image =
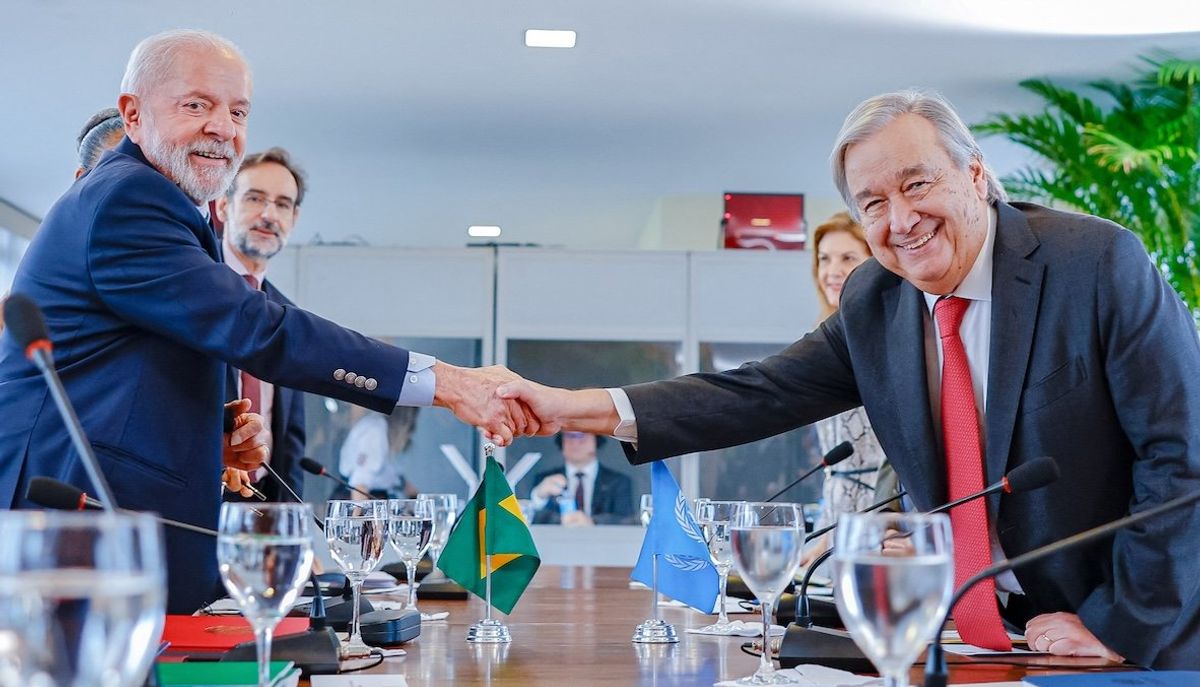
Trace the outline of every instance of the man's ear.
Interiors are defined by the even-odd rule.
[[[227,215],[228,213],[228,195],[222,195],[214,201],[214,208],[218,219],[223,225],[228,223]]]
[[[142,130],[141,112],[142,107],[138,96],[123,92],[118,98],[118,109],[121,115],[126,134],[132,142],[142,145],[142,140],[141,134]]]

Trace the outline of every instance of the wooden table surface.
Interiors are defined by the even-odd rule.
[[[591,685],[670,686],[709,686],[718,681],[746,676],[756,670],[758,659],[739,649],[749,638],[701,636],[684,632],[713,622],[713,618],[682,607],[663,607],[663,618],[676,626],[681,642],[669,645],[634,645],[630,639],[635,626],[649,614],[649,591],[629,589],[629,568],[543,566],[510,616],[494,615],[508,623],[513,641],[506,645],[473,645],[465,641],[467,628],[484,616],[483,602],[473,597],[466,601],[418,600],[423,612],[449,611],[448,620],[424,623],[420,638],[405,645],[407,656],[386,659],[382,664],[361,673],[401,674],[412,687],[460,685],[587,687]],[[1018,680],[1028,672],[1048,673],[1036,664],[1079,666],[1080,671],[1105,664],[1097,659],[1068,659],[1040,655],[1023,665],[968,663],[952,655],[951,678],[953,682],[985,682]],[[732,617],[756,622],[760,616],[745,614]],[[913,672],[913,685],[921,685],[920,667]]]

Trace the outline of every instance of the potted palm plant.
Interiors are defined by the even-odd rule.
[[[1035,153],[1042,163],[1024,168],[1002,179],[1011,196],[1084,212],[1116,221],[1138,234],[1161,271],[1200,322],[1200,259],[1197,255],[1200,224],[1200,62],[1165,56],[1143,59],[1148,68],[1133,82],[1097,81],[1086,86],[1104,99],[1102,104],[1081,92],[1060,86],[1045,79],[1023,80],[1021,87],[1038,95],[1045,102],[1041,112],[997,115],[973,127],[979,135],[1002,135]]]

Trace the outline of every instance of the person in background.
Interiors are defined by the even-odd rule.
[[[284,248],[298,218],[307,188],[306,176],[284,148],[273,147],[265,151],[246,156],[226,193],[214,202],[215,217],[224,225],[222,241],[224,262],[245,280],[249,288],[261,291],[269,301],[288,307],[297,307],[267,279],[268,262]],[[304,473],[300,466],[305,451],[305,422],[303,393],[258,379],[247,372],[241,371],[235,375],[237,397],[251,399],[251,411],[261,415],[272,436],[270,466],[292,491],[303,494]],[[293,497],[263,468],[259,468],[253,476],[262,492],[272,501],[291,501]]]
[[[126,133],[119,109],[112,107],[101,110],[88,119],[77,137],[77,151],[79,165],[75,173],[75,179],[80,178],[94,167],[104,153],[117,146]]]
[[[354,487],[381,499],[407,497],[415,497],[419,491],[404,478],[397,456],[407,450],[412,440],[418,409],[414,407],[399,407],[389,415],[369,411],[353,424],[340,451],[339,472]],[[337,492],[336,497],[346,497],[356,500],[366,500],[358,491]]]
[[[627,475],[603,466],[597,459],[597,451],[603,444],[605,438],[592,434],[568,431],[556,435],[555,443],[562,450],[565,465],[561,468],[541,473],[534,478],[536,485],[531,493],[532,506],[535,510],[533,522],[537,524],[561,524],[565,526],[585,526],[631,522],[633,517],[633,503],[632,482]]]
[[[815,423],[821,452],[826,453],[844,441],[850,441],[855,451],[850,457],[832,467],[826,468],[820,513],[813,528],[819,529],[835,523],[841,514],[861,510],[895,493],[899,485],[872,429],[865,410],[861,406]],[[848,212],[839,212],[815,228],[812,235],[813,277],[821,309],[820,322],[838,311],[843,284],[852,270],[872,256],[861,225],[851,218]],[[806,549],[802,562],[805,566],[830,546],[832,537],[830,533],[821,537]]]

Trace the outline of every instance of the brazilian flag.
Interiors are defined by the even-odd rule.
[[[510,613],[540,566],[540,559],[527,524],[516,499],[498,463],[489,455],[481,484],[469,502],[451,533],[437,565],[451,579],[481,598],[485,598],[486,555],[491,555],[492,576],[492,606],[506,614]]]

